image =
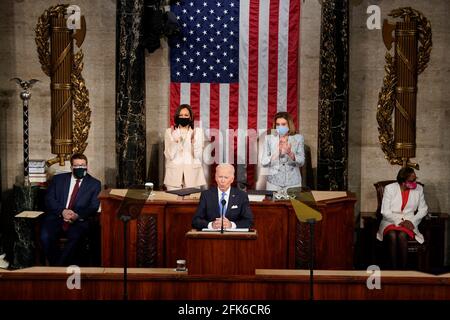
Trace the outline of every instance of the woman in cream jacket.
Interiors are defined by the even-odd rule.
[[[175,114],[175,126],[167,129],[165,133],[165,148],[164,152],[165,158],[165,165],[166,169],[164,183],[167,189],[170,190],[193,187],[199,187],[206,184],[205,176],[203,171],[202,162],[203,145],[204,141],[203,130],[200,128],[194,128],[193,123],[194,117],[192,109],[189,105],[185,104],[179,106]]]
[[[406,266],[407,252],[407,244],[408,238],[415,239],[420,243],[424,243],[424,237],[419,231],[418,227],[422,219],[428,213],[428,207],[425,201],[423,189],[421,185],[416,183],[416,175],[412,168],[407,167],[401,169],[398,173],[397,178],[397,182],[387,185],[384,190],[382,205],[381,210],[382,218],[377,235],[378,240],[383,241],[384,237],[388,238],[388,242],[392,266],[395,270],[397,268],[404,269]]]

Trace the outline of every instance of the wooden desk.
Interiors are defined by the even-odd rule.
[[[162,267],[175,268],[177,259],[186,259],[187,252],[185,235],[191,228],[191,222],[198,205],[198,200],[179,200],[165,201],[147,201],[144,206],[139,217],[129,222],[128,242],[129,246],[128,263],[129,267]],[[265,201],[251,203],[251,207],[254,217],[254,228],[258,230],[257,248],[255,254],[255,262],[256,268],[265,269],[308,268],[308,260],[309,230],[307,225],[298,222],[290,202],[286,201],[280,202]],[[319,202],[313,206],[322,213],[324,219],[315,226],[315,237],[316,241],[315,252],[316,269],[353,269],[354,205],[356,201],[355,195],[349,192],[347,197]],[[123,197],[109,194],[110,190],[105,190],[99,195],[102,210],[101,219],[102,267],[121,267],[123,263],[123,226],[117,215]]]
[[[193,276],[185,272],[178,272],[171,268],[129,268],[128,273],[129,300],[198,300],[277,300],[309,300],[309,270],[256,270],[254,275],[236,276]],[[13,271],[0,269],[0,300],[120,300],[123,296],[123,268],[81,268],[81,290],[68,290],[66,267],[35,267]],[[388,301],[401,300],[450,300],[450,273],[436,276],[418,272],[382,271],[381,289],[371,290],[367,289],[367,270],[349,271],[315,270],[314,275],[315,288],[314,292],[316,300],[384,300]]]

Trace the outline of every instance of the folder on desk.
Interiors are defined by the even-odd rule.
[[[174,194],[180,196],[184,196],[192,194],[201,192],[201,189],[197,188],[183,188],[185,189],[181,189],[166,191],[166,193]]]

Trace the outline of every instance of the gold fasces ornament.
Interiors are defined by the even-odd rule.
[[[416,113],[417,91],[417,76],[424,71],[430,59],[432,44],[432,35],[430,22],[422,13],[409,7],[404,7],[391,11],[390,17],[404,19],[393,24],[384,19],[383,28],[383,42],[388,50],[385,56],[385,75],[379,96],[377,110],[377,118],[380,144],[386,158],[391,164],[412,167],[419,170],[419,164],[411,162],[410,159],[415,157],[416,143]],[[392,115],[395,109],[394,128],[392,124]],[[394,43],[394,57],[388,51],[392,49]]]
[[[86,25],[84,16],[80,16],[80,28],[75,30],[68,29],[67,22],[73,6],[66,4],[60,4],[49,8],[39,17],[35,32],[36,36],[35,40],[42,70],[50,78],[51,106],[51,151],[57,156],[47,161],[48,167],[58,162],[62,167],[73,153],[83,153],[87,145],[87,140],[91,123],[90,119],[91,111],[89,105],[89,94],[81,73],[83,69],[83,53],[81,49],[74,54],[74,39],[78,48],[82,46],[86,32]]]

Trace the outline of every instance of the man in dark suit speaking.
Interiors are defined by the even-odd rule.
[[[71,158],[71,163],[72,173],[59,174],[54,176],[47,190],[45,201],[46,210],[41,229],[41,240],[45,254],[50,265],[58,265],[62,266],[77,263],[73,259],[78,244],[80,240],[88,231],[89,226],[88,217],[96,214],[100,204],[98,198],[101,188],[101,182],[87,173],[87,167],[88,161],[85,155],[81,154],[74,154]],[[58,240],[64,234],[68,241],[67,241],[62,252],[59,251]]]
[[[252,226],[253,222],[253,216],[249,204],[248,194],[234,187],[230,187],[234,179],[234,167],[229,164],[219,164],[216,169],[215,179],[217,183],[217,187],[213,187],[201,193],[199,205],[196,213],[192,221],[193,228],[200,229],[206,228],[213,229],[221,229],[222,223],[221,214],[224,213],[223,220],[223,229],[244,228],[248,228]]]

